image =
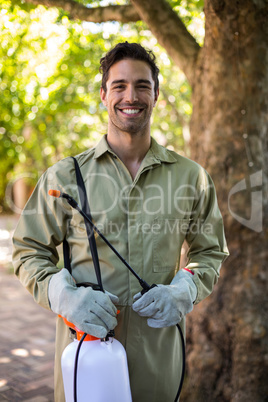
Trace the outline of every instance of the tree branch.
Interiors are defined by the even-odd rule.
[[[144,20],[161,45],[165,48],[170,56],[186,75],[191,85],[194,83],[195,67],[197,58],[200,48],[193,36],[187,30],[185,26],[178,16],[173,10],[166,0],[130,0],[134,6],[129,5],[88,8],[74,0],[24,0],[27,2],[37,5],[43,5],[47,7],[58,7],[68,12],[71,18],[98,23],[109,21],[118,21],[124,23],[131,22],[135,22],[139,20]]]
[[[88,8],[81,4],[73,0],[25,0],[25,2],[31,3],[37,5],[42,5],[46,7],[54,7],[61,8],[68,13],[72,19],[78,19],[83,21],[87,21],[97,23],[105,22],[110,21],[119,21],[123,23],[131,22],[135,22],[141,19],[137,11],[130,5],[100,7],[92,8]]]
[[[155,36],[160,44],[165,48],[170,56],[174,61],[182,70],[192,86],[194,82],[195,68],[196,62],[200,47],[192,35],[188,31],[183,23],[167,2],[164,0],[131,0],[132,3],[141,17],[147,24],[149,28]]]

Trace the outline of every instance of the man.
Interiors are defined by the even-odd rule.
[[[198,164],[160,146],[150,137],[150,119],[159,94],[158,73],[154,55],[135,43],[120,43],[101,60],[102,81],[101,98],[108,111],[108,131],[96,147],[76,156],[85,184],[92,216],[96,225],[139,275],[148,283],[159,285],[141,296],[139,283],[100,238],[96,238],[105,293],[87,288],[77,288],[74,282],[96,282],[95,276],[83,219],[63,198],[59,200],[48,196],[48,189],[60,189],[79,201],[73,159],[66,158],[49,169],[41,178],[22,215],[14,236],[14,262],[15,272],[40,305],[74,322],[81,330],[99,337],[104,337],[110,329],[115,329],[115,336],[124,346],[127,353],[133,402],[152,402],[174,401],[181,375],[181,344],[175,324],[179,322],[184,332],[184,316],[192,310],[193,306],[210,294],[217,280],[221,263],[228,254],[225,242],[221,215],[218,208],[214,186],[208,174]],[[69,342],[68,329],[61,319],[57,319],[55,378],[55,401],[64,401],[60,365],[60,355]],[[65,237],[68,241],[71,253],[72,277],[66,269],[57,269],[58,256],[56,248]],[[189,246],[188,261],[186,268],[177,271],[182,244],[186,240]],[[117,307],[121,313],[116,316]]]

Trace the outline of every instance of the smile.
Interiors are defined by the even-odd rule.
[[[128,108],[124,109],[118,109],[123,113],[128,115],[132,115],[140,113],[143,109],[133,109]]]

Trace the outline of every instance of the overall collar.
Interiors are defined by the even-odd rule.
[[[160,164],[163,162],[168,163],[173,163],[177,161],[170,151],[157,143],[154,138],[151,137],[151,145],[144,159],[143,164],[147,166],[151,165]],[[109,146],[106,139],[107,135],[104,135],[96,146],[94,154],[94,159],[97,159],[107,152],[113,155],[113,156],[117,156]]]

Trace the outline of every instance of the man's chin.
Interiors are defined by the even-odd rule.
[[[147,123],[146,125],[144,121],[134,121],[134,118],[132,122],[130,120],[127,122],[117,119],[117,121],[114,119],[109,120],[114,127],[116,131],[127,133],[134,136],[141,135],[143,131],[147,131],[146,129]]]
[[[133,125],[134,126],[130,126],[123,128],[125,129],[121,130],[133,136],[137,136],[141,134],[142,132],[143,131],[141,126]]]

